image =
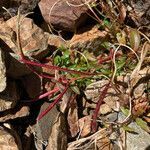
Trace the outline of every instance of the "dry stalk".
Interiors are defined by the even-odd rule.
[[[88,149],[91,145],[95,143],[95,141],[97,141],[104,138],[108,136],[107,130],[108,129],[104,128],[98,131],[92,135],[85,138],[80,139],[76,141],[69,143],[68,146],[67,150],[76,150],[76,149],[80,150],[83,149],[81,150],[85,149],[84,150]]]

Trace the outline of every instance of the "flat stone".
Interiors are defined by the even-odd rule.
[[[105,115],[106,114],[111,112],[113,110],[106,104],[102,104],[100,107],[99,114]]]
[[[6,89],[2,92],[0,94],[0,112],[3,111],[8,110],[6,109],[14,108],[16,104],[20,98],[19,92],[15,81],[8,81],[8,83]]]
[[[86,20],[87,16],[86,11],[87,13],[88,9],[87,5],[83,5],[83,1],[81,0],[67,0],[69,1],[63,0],[58,1],[52,0],[41,0],[39,4],[40,9],[44,19],[45,19],[45,21],[58,29],[70,31],[75,31],[77,27],[83,23]],[[89,0],[89,2],[95,2],[95,0]],[[78,6],[72,6],[74,5],[80,5]]]
[[[22,149],[21,144],[20,138],[19,137],[15,131],[11,129],[7,128],[9,129],[5,128],[7,129],[0,127],[0,149],[3,150],[15,150]]]
[[[19,110],[14,114],[15,113],[11,114],[13,113],[7,113],[5,116],[1,117],[0,118],[0,122],[5,122],[11,119],[11,120],[17,118],[24,117],[29,115],[29,110],[30,110],[28,106],[23,106],[23,107],[19,109],[21,110]]]
[[[98,30],[98,27],[96,26],[92,27],[94,28],[89,29],[86,31],[83,30],[83,32],[81,28],[78,32],[78,33],[75,34],[70,41],[70,47],[71,49],[75,49],[79,50],[83,49],[95,51],[100,47],[101,41],[102,39],[106,37],[107,33],[106,31],[102,31]]]

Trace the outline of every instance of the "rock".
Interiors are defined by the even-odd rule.
[[[102,104],[100,107],[99,114],[105,115],[106,114],[111,112],[113,110],[106,104]]]
[[[72,101],[71,103],[70,101],[70,106],[68,111],[67,120],[69,129],[71,136],[71,137],[75,137],[79,132],[79,125],[78,118],[79,120],[78,116],[78,112],[77,105],[76,101]]]
[[[140,128],[140,127],[135,124],[137,123],[132,123],[128,126],[134,129],[138,134],[127,133],[127,150],[132,150],[130,149],[135,150],[141,150],[145,149],[149,147],[150,143],[149,138],[150,140],[150,134],[149,134]]]
[[[0,149],[3,150],[18,150],[18,149],[22,150],[21,142],[19,137],[15,131],[11,129],[5,127],[1,127],[0,125]]]
[[[56,35],[50,34],[49,35],[48,42],[49,48],[53,51],[57,49],[59,47],[68,45],[67,44],[67,42],[65,41],[60,37]]]
[[[40,78],[35,74],[32,73],[26,76],[22,77],[22,79],[21,79],[25,89],[27,93],[30,98],[35,98],[41,94],[42,84],[42,82]]]
[[[5,122],[11,119],[13,119],[27,116],[29,115],[29,107],[27,106],[23,106],[23,107],[19,109],[21,110],[18,110],[15,114],[11,112],[12,113],[8,113],[4,116],[0,117],[0,122]]]
[[[13,16],[17,15],[18,9],[19,8],[21,14],[26,14],[33,11],[34,9],[37,5],[39,1],[40,0],[12,0],[6,1],[8,0],[3,0],[0,2],[0,6],[2,6],[6,8],[8,8],[6,9],[10,12],[9,13],[5,11],[6,10],[0,8],[0,16],[4,18],[5,20],[9,19],[12,15]],[[11,13],[11,16],[10,15]]]
[[[87,13],[88,9],[87,5],[82,5],[83,4],[82,0],[78,0],[74,1],[75,0],[70,0],[66,1],[66,0],[57,1],[57,2],[54,0],[48,1],[50,0],[41,0],[39,4],[40,9],[44,19],[45,19],[45,21],[58,29],[69,31],[73,31],[74,32],[79,25],[80,25],[86,20],[87,16],[86,11]],[[81,5],[83,6],[74,6],[67,4],[70,3],[74,5]],[[95,0],[90,0],[87,2],[95,2]]]
[[[20,62],[18,56],[16,54],[12,53],[11,52],[9,56],[9,53],[6,60],[7,76],[12,78],[17,79],[23,76],[25,76],[31,74],[31,70],[23,63]]]
[[[91,116],[86,116],[84,117],[79,119],[79,123],[80,133],[81,131],[80,136],[83,137],[84,137],[90,134],[91,132]]]
[[[7,85],[6,89],[2,92],[0,94],[0,112],[3,111],[8,110],[6,109],[14,108],[16,104],[20,98],[20,96],[17,85],[15,81],[11,81],[9,80],[7,84]]]
[[[118,113],[116,112],[114,112],[109,114],[105,116],[104,115],[104,120],[105,118],[107,122],[115,122],[116,121],[118,117]]]
[[[127,132],[126,136],[126,140],[127,150],[149,150],[150,141],[149,140],[150,138],[150,134],[145,131],[138,126],[135,122],[133,122],[128,125],[128,126],[133,129],[134,129],[134,131],[138,134],[135,134]],[[119,121],[123,121],[126,117],[121,113],[120,112],[118,117]]]
[[[3,52],[0,47],[0,91],[1,93],[4,89],[5,91],[6,85],[6,73],[5,60],[4,62],[5,57]]]
[[[38,26],[34,24],[33,20],[29,18],[24,18],[24,16],[22,14],[20,21],[21,21],[20,32],[20,40],[23,52],[24,52],[24,55],[40,60],[44,57],[50,52],[54,51],[55,50],[59,47],[66,44],[59,36],[53,35],[46,32],[43,32]],[[16,43],[17,17],[16,15],[15,17],[14,17],[10,19],[5,22],[2,22],[0,25],[0,30],[2,39],[8,46],[9,44],[10,49],[14,51],[15,53],[15,54],[19,55],[20,51],[19,53],[18,49],[15,44]]]
[[[48,34],[43,32],[38,26],[34,24],[32,19],[28,18],[24,18],[24,16],[21,16],[20,21],[21,22],[20,29],[20,40],[22,47],[22,49],[25,55],[33,57],[37,59],[40,57],[44,56],[49,52],[47,51],[48,45],[47,43],[49,36]],[[17,16],[15,16],[7,21],[6,23],[15,33],[17,29],[16,25],[17,23]],[[16,46],[11,44],[7,43],[14,52],[18,52],[19,53]]]
[[[101,40],[106,37],[107,33],[106,31],[101,31],[97,29],[99,28],[95,26],[91,29],[88,29],[88,31],[81,30],[76,34],[73,36],[70,42],[70,47],[71,49],[75,49],[79,50],[83,49],[95,51],[98,49],[99,49],[99,48],[101,44]]]
[[[63,115],[58,115],[57,117],[56,115],[56,120],[54,125],[52,127],[51,131],[52,131],[50,136],[49,139],[48,145],[46,149],[47,150],[67,150],[67,128],[65,118]]]
[[[113,95],[105,97],[104,101],[109,107],[115,111],[119,111],[119,108],[117,104],[118,104],[118,99],[120,99],[116,96]]]
[[[55,105],[45,116],[38,121],[37,122],[35,126],[33,127],[34,129],[35,134],[37,138],[36,144],[37,143],[39,145],[41,145],[41,142],[40,141],[44,142],[43,143],[47,141],[52,131],[52,127],[55,123],[58,116],[59,116],[59,112],[56,107]],[[45,102],[41,107],[39,115],[40,114],[51,104]]]

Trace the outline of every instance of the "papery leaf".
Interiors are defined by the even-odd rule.
[[[140,35],[138,31],[134,29],[131,29],[130,31],[129,38],[130,44],[132,49],[137,50],[139,47],[141,39]]]

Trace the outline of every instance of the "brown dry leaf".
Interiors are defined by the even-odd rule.
[[[67,150],[72,150],[76,149],[81,150],[85,149],[92,150],[97,148],[101,150],[101,149],[103,150],[104,147],[105,149],[106,150],[110,150],[111,148],[110,140],[108,139],[108,135],[109,135],[106,128],[102,128],[104,129],[101,129],[95,133],[90,136],[83,138],[77,140],[68,144],[68,146]]]
[[[126,17],[126,13],[127,11],[125,5],[121,2],[119,6],[119,16],[121,23],[123,23]]]

